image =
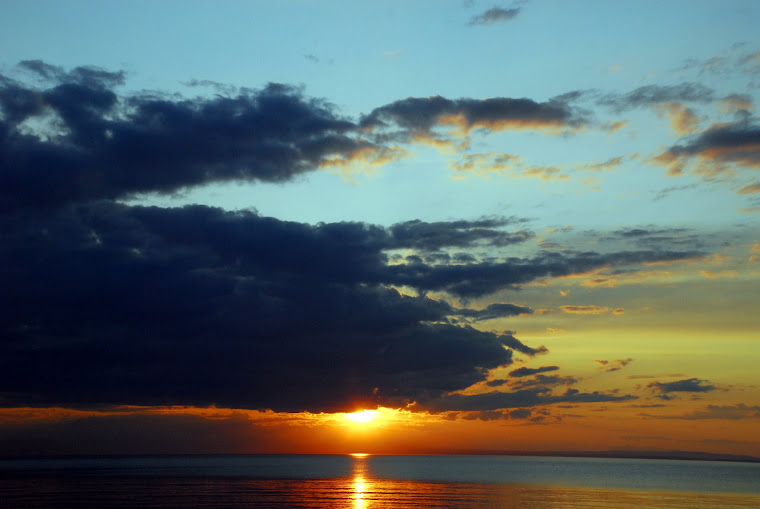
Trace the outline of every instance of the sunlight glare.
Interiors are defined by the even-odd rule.
[[[346,414],[346,419],[353,423],[360,424],[365,424],[369,423],[373,421],[378,417],[379,413],[377,410],[363,410],[355,412]]]

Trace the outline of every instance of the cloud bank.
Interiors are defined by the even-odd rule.
[[[575,383],[574,378],[540,375],[557,367],[515,369],[511,377],[537,375],[534,379],[508,384],[512,392],[465,395],[455,393],[488,379],[490,370],[512,364],[514,355],[534,356],[547,352],[546,347],[526,345],[508,331],[483,331],[472,326],[480,322],[533,313],[527,306],[502,301],[471,309],[466,302],[541,280],[586,273],[592,270],[693,259],[705,253],[655,247],[623,251],[539,251],[529,256],[509,256],[509,250],[536,238],[513,217],[431,222],[412,220],[386,226],[354,222],[306,224],[198,205],[173,208],[126,205],[118,201],[142,193],[166,193],[219,181],[286,182],[306,173],[347,161],[392,159],[396,141],[440,128],[471,130],[574,128],[586,120],[562,98],[542,102],[501,97],[485,99],[407,98],[377,108],[354,122],[324,100],[307,97],[301,89],[281,84],[205,97],[185,98],[154,93],[118,94],[125,74],[84,66],[70,71],[38,61],[26,61],[19,67],[35,78],[37,86],[6,77],[0,78],[0,286],[0,405],[95,407],[106,405],[184,405],[322,412],[380,405],[442,411],[483,411],[566,402],[623,401],[630,396],[555,389]],[[569,312],[589,312],[589,307],[574,306]],[[500,256],[480,254],[486,247]]]

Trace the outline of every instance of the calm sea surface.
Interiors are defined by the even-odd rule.
[[[175,508],[184,507],[363,508],[472,508],[476,507],[541,509],[588,508],[760,508],[760,464],[727,462],[487,456],[257,456],[191,456],[0,460],[0,508],[120,507]]]

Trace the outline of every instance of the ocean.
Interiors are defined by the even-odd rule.
[[[236,508],[451,508],[560,509],[575,508],[760,508],[760,464],[733,462],[497,456],[220,455],[216,456],[155,456],[0,460],[0,508],[125,507],[158,508],[198,508],[213,507]]]

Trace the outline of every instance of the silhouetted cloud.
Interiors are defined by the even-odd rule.
[[[714,385],[709,384],[707,380],[703,380],[696,378],[691,378],[672,382],[652,382],[647,384],[647,388],[660,393],[659,397],[662,399],[671,399],[671,393],[696,393],[709,392],[717,389]]]
[[[41,60],[26,60],[19,63],[18,67],[29,72],[46,81],[53,82],[67,82],[74,83],[90,87],[112,87],[124,84],[126,76],[125,71],[108,71],[99,67],[89,66],[83,66],[77,67],[68,72],[62,67],[49,64]]]
[[[406,285],[432,291],[443,291],[463,297],[475,297],[487,295],[505,288],[515,288],[521,285],[540,278],[565,276],[571,274],[584,273],[596,268],[632,264],[688,260],[703,256],[703,252],[695,251],[642,250],[607,253],[588,252],[573,254],[546,252],[532,258],[511,258],[505,261],[484,261],[467,264],[453,265],[402,264],[389,266],[387,270],[389,280],[398,285]]]
[[[399,247],[405,247],[423,250],[435,250],[445,247],[463,247],[481,243],[485,245],[502,246],[523,242],[536,236],[530,231],[507,232],[496,229],[520,221],[516,219],[497,218],[499,219],[484,219],[472,221],[453,221],[429,223],[417,220],[394,224],[390,229],[390,233],[397,242]]]
[[[574,377],[569,376],[549,375],[538,374],[533,378],[522,378],[511,383],[509,388],[520,390],[536,387],[546,388],[563,385],[568,386],[578,383],[579,379]]]
[[[688,158],[696,157],[708,161],[716,163],[733,163],[753,167],[760,167],[760,127],[741,122],[730,124],[723,124],[714,126],[682,145],[675,145],[655,158],[653,162],[670,167],[673,173],[684,171],[680,168]]]
[[[490,98],[480,100],[467,98],[453,100],[438,96],[418,98],[412,97],[394,102],[375,109],[361,120],[361,125],[366,128],[380,129],[397,126],[403,129],[410,135],[417,133],[429,134],[435,126],[458,126],[466,132],[479,127],[490,130],[517,129],[537,129],[578,127],[585,124],[586,120],[583,114],[575,110],[565,100],[555,99],[544,102],[537,102],[527,98],[508,98],[504,97]]]
[[[468,412],[461,415],[461,418],[465,420],[479,420],[483,421],[500,420],[524,420],[529,418],[533,415],[533,410],[528,408],[522,408],[510,411],[498,410],[488,410],[473,412]]]
[[[488,305],[486,308],[480,310],[464,309],[459,312],[460,315],[472,318],[476,321],[488,320],[497,318],[501,318],[511,316],[515,316],[523,314],[532,314],[533,310],[527,307],[506,303],[496,303]]]
[[[473,395],[451,394],[434,400],[430,400],[423,404],[424,409],[435,411],[449,411],[453,410],[474,411],[495,410],[509,408],[523,408],[549,404],[567,403],[571,402],[578,403],[588,403],[628,401],[637,398],[632,395],[622,395],[602,393],[596,391],[589,393],[583,393],[575,389],[569,389],[558,395],[553,395],[547,387],[540,387],[509,392],[491,392]]]
[[[524,220],[505,218],[427,222],[412,220],[386,227],[356,222],[305,224],[197,205],[178,208],[131,206],[115,202],[138,193],[175,191],[212,182],[232,180],[284,182],[302,173],[352,160],[392,157],[393,147],[381,142],[381,124],[410,132],[459,123],[467,128],[577,126],[583,120],[560,99],[540,103],[527,99],[407,99],[376,109],[359,124],[342,117],[331,104],[305,96],[301,89],[279,84],[212,97],[182,98],[154,93],[116,94],[125,74],[83,66],[70,71],[38,61],[27,61],[19,67],[44,85],[33,86],[0,76],[0,288],[0,406],[186,405],[321,412],[376,405],[403,406],[413,402],[426,409],[483,410],[540,405],[566,401],[624,401],[628,396],[570,390],[559,396],[551,391],[571,378],[536,376],[529,390],[464,397],[450,394],[488,380],[490,370],[510,365],[515,351],[530,357],[547,352],[546,347],[526,345],[510,332],[485,332],[469,324],[533,312],[529,307],[500,301],[475,310],[467,301],[543,279],[585,273],[596,268],[628,269],[644,263],[686,260],[705,255],[695,250],[646,249],[635,251],[540,252],[532,256],[477,254],[479,248],[506,248],[535,238],[533,232],[514,228]],[[460,308],[445,300],[458,297]]]
[[[323,411],[361,404],[397,405],[438,398],[487,379],[488,370],[512,363],[512,350],[533,356],[547,349],[525,345],[509,333],[492,333],[449,323],[447,316],[482,319],[528,313],[528,308],[500,302],[479,310],[454,307],[444,301],[403,295],[387,285],[405,284],[420,288],[439,286],[464,294],[497,289],[550,276],[588,270],[589,266],[673,258],[673,254],[635,252],[545,257],[459,265],[390,265],[384,250],[404,244],[393,236],[393,229],[352,222],[310,225],[262,217],[252,212],[228,212],[200,205],[169,209],[97,202],[49,211],[23,211],[0,215],[4,241],[0,256],[0,280],[4,289],[0,317],[3,338],[0,344],[0,389],[5,404],[177,404]]]
[[[648,237],[666,234],[681,233],[688,232],[689,230],[685,228],[657,228],[650,227],[646,228],[625,228],[613,231],[612,234],[627,238],[633,238]]]
[[[2,329],[0,390],[5,405],[24,404],[88,405],[97,404],[176,404],[322,411],[348,408],[358,404],[391,406],[442,395],[485,380],[489,369],[510,364],[513,349],[530,356],[547,350],[529,347],[508,333],[492,333],[447,323],[446,317],[453,315],[483,319],[526,312],[530,309],[502,303],[479,310],[455,308],[443,301],[405,296],[381,283],[392,278],[383,249],[400,245],[388,229],[356,223],[338,223],[313,226],[261,217],[251,212],[227,212],[202,206],[167,209],[100,202],[48,212],[19,212],[0,216],[6,235],[0,257],[0,280],[5,288],[0,317]]]
[[[210,98],[180,99],[145,93],[120,97],[111,88],[123,80],[123,74],[82,67],[67,72],[39,61],[21,63],[23,67],[52,82],[48,88],[34,88],[7,78],[0,79],[0,165],[0,211],[21,207],[48,206],[85,200],[123,197],[142,192],[168,192],[216,181],[247,180],[283,182],[298,174],[342,161],[392,157],[388,148],[375,145],[354,135],[355,124],[339,116],[327,102],[305,97],[298,88],[273,83],[258,91],[244,90],[234,97],[216,96]]]
[[[541,373],[559,370],[559,366],[542,366],[544,367],[534,368],[522,367],[509,372],[509,377],[523,377]]]

